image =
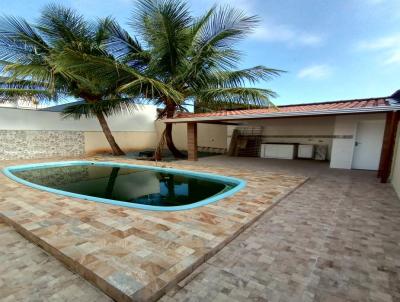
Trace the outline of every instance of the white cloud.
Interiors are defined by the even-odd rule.
[[[382,37],[377,39],[365,41],[362,41],[359,43],[357,48],[361,50],[374,50],[387,49],[400,46],[400,34],[394,34],[394,35]]]
[[[368,51],[377,52],[381,57],[381,62],[383,65],[396,64],[400,64],[400,32],[392,35],[386,36],[371,40],[358,42],[356,49],[362,51]]]
[[[306,33],[302,33],[298,38],[299,42],[300,42],[305,45],[318,45],[322,43],[323,41],[322,37],[314,34]]]
[[[323,79],[329,77],[332,73],[332,69],[329,65],[325,64],[317,64],[315,65],[311,65],[306,67],[302,69],[298,72],[297,76],[302,79]]]
[[[393,52],[383,63],[386,65],[396,64],[400,64],[400,50]]]
[[[256,40],[262,41],[275,42],[280,42],[285,43],[289,45],[296,45],[313,46],[320,45],[323,40],[321,36],[315,34],[299,31],[301,30],[295,30],[286,25],[272,24],[264,24],[256,29],[250,37]]]

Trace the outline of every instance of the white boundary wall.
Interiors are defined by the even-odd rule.
[[[79,120],[75,120],[71,118],[63,119],[60,113],[56,112],[33,110],[29,110],[10,108],[0,108],[0,130],[47,130],[82,131],[102,131],[97,119],[87,119],[83,117]],[[107,120],[112,131],[141,131],[154,132],[156,131],[154,123],[156,116],[156,107],[152,106],[144,105],[135,110],[130,113],[121,114],[108,117]]]
[[[0,112],[0,159],[17,159],[42,158],[60,156],[76,156],[101,152],[110,152],[110,147],[96,118],[75,120],[71,118],[66,119],[58,112],[19,109],[1,107]],[[157,115],[157,110],[155,106],[140,106],[137,110],[127,113],[108,117],[107,120],[117,142],[126,151],[131,151],[155,148],[158,140],[154,121]]]
[[[94,118],[75,120],[71,118],[65,119],[57,112],[0,107],[0,160],[32,158],[40,158],[60,156],[77,156],[87,154],[92,154],[111,151],[108,143],[101,129],[98,120]],[[157,113],[157,106],[143,105],[128,113],[107,117],[108,124],[117,142],[124,151],[134,151],[155,148],[164,128],[164,122],[156,121]],[[199,124],[198,138],[199,146],[211,151],[222,152],[226,149],[226,126],[203,124]],[[176,124],[173,128],[173,139],[178,149],[187,150],[187,142],[186,124]]]

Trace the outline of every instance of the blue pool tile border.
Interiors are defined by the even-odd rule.
[[[171,168],[167,168],[151,166],[112,162],[86,161],[62,161],[60,162],[50,162],[29,164],[5,167],[2,171],[4,175],[17,182],[33,188],[61,195],[90,201],[103,203],[137,209],[155,211],[177,211],[188,210],[203,206],[217,201],[232,195],[244,188],[247,183],[241,179],[233,177],[224,176],[216,174]],[[169,207],[154,206],[139,204],[125,202],[79,194],[51,188],[33,183],[20,178],[15,175],[11,172],[31,170],[39,168],[70,166],[76,166],[78,165],[90,165],[119,167],[148,169],[149,170],[166,172],[214,180],[235,185],[234,187],[229,190],[194,203],[186,205]]]

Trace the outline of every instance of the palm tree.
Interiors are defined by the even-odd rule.
[[[274,92],[268,89],[255,88],[254,84],[280,74],[280,70],[259,66],[246,69],[237,69],[242,54],[233,46],[253,30],[259,20],[254,16],[246,16],[243,12],[227,7],[213,7],[198,19],[191,16],[187,4],[181,0],[137,0],[131,23],[133,29],[137,35],[133,37],[116,23],[109,24],[110,38],[106,46],[115,54],[118,64],[110,60],[88,56],[84,57],[77,53],[74,54],[76,60],[75,65],[83,67],[91,73],[108,77],[117,71],[120,81],[119,91],[132,96],[137,96],[139,102],[150,102],[162,107],[158,118],[172,118],[178,110],[184,110],[189,105],[194,105],[195,110],[224,109],[234,106],[251,107],[265,106],[270,103],[270,98],[275,96]],[[183,157],[182,153],[175,147],[172,137],[172,124],[167,124],[160,142],[166,142],[168,147],[175,157]],[[156,157],[160,158],[161,154],[157,152]]]
[[[117,89],[121,85],[116,72],[106,78],[89,72],[82,66],[74,66],[74,61],[70,58],[69,53],[74,52],[105,60],[115,61],[114,57],[105,47],[110,37],[108,29],[114,21],[109,18],[103,19],[93,23],[87,21],[73,10],[57,5],[50,5],[43,10],[40,18],[37,23],[33,25],[23,19],[12,17],[5,17],[0,20],[0,58],[1,70],[4,76],[0,80],[0,100],[6,100],[18,97],[26,99],[34,98],[40,101],[56,100],[60,97],[71,96],[84,101],[78,104],[67,107],[64,115],[76,118],[84,117],[97,117],[114,155],[123,155],[124,153],[116,142],[106,120],[108,115],[128,110],[132,107],[132,99]]]
[[[262,80],[268,80],[273,76],[277,76],[282,71],[261,66],[257,66],[246,69],[237,69],[242,54],[234,47],[235,43],[239,42],[254,29],[258,21],[257,17],[249,16],[238,10],[228,7],[212,7],[202,16],[198,18],[192,17],[186,2],[179,0],[137,0],[131,24],[138,35],[138,40],[142,42],[145,47],[123,48],[122,44],[126,44],[126,39],[120,39],[119,44],[126,52],[121,56],[126,63],[132,57],[137,58],[137,48],[141,49],[141,58],[147,58],[146,68],[139,70],[144,77],[152,78],[165,84],[170,92],[178,97],[173,98],[158,91],[146,96],[151,98],[155,104],[164,107],[158,118],[170,118],[174,116],[177,110],[185,110],[185,105],[194,104],[197,111],[207,108],[220,109],[230,107],[234,104],[244,106],[265,106],[275,94],[272,90],[252,87],[246,87]],[[171,152],[177,157],[183,156],[175,146],[172,139],[172,124],[168,123],[164,131],[165,140]],[[121,86],[121,90],[129,93],[132,81]],[[119,35],[111,30],[116,45]]]

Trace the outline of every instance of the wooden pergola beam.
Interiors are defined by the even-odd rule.
[[[386,183],[390,177],[394,151],[399,120],[400,115],[396,110],[392,112],[388,112],[386,116],[386,121],[382,148],[379,168],[378,175],[381,179],[381,183]]]

